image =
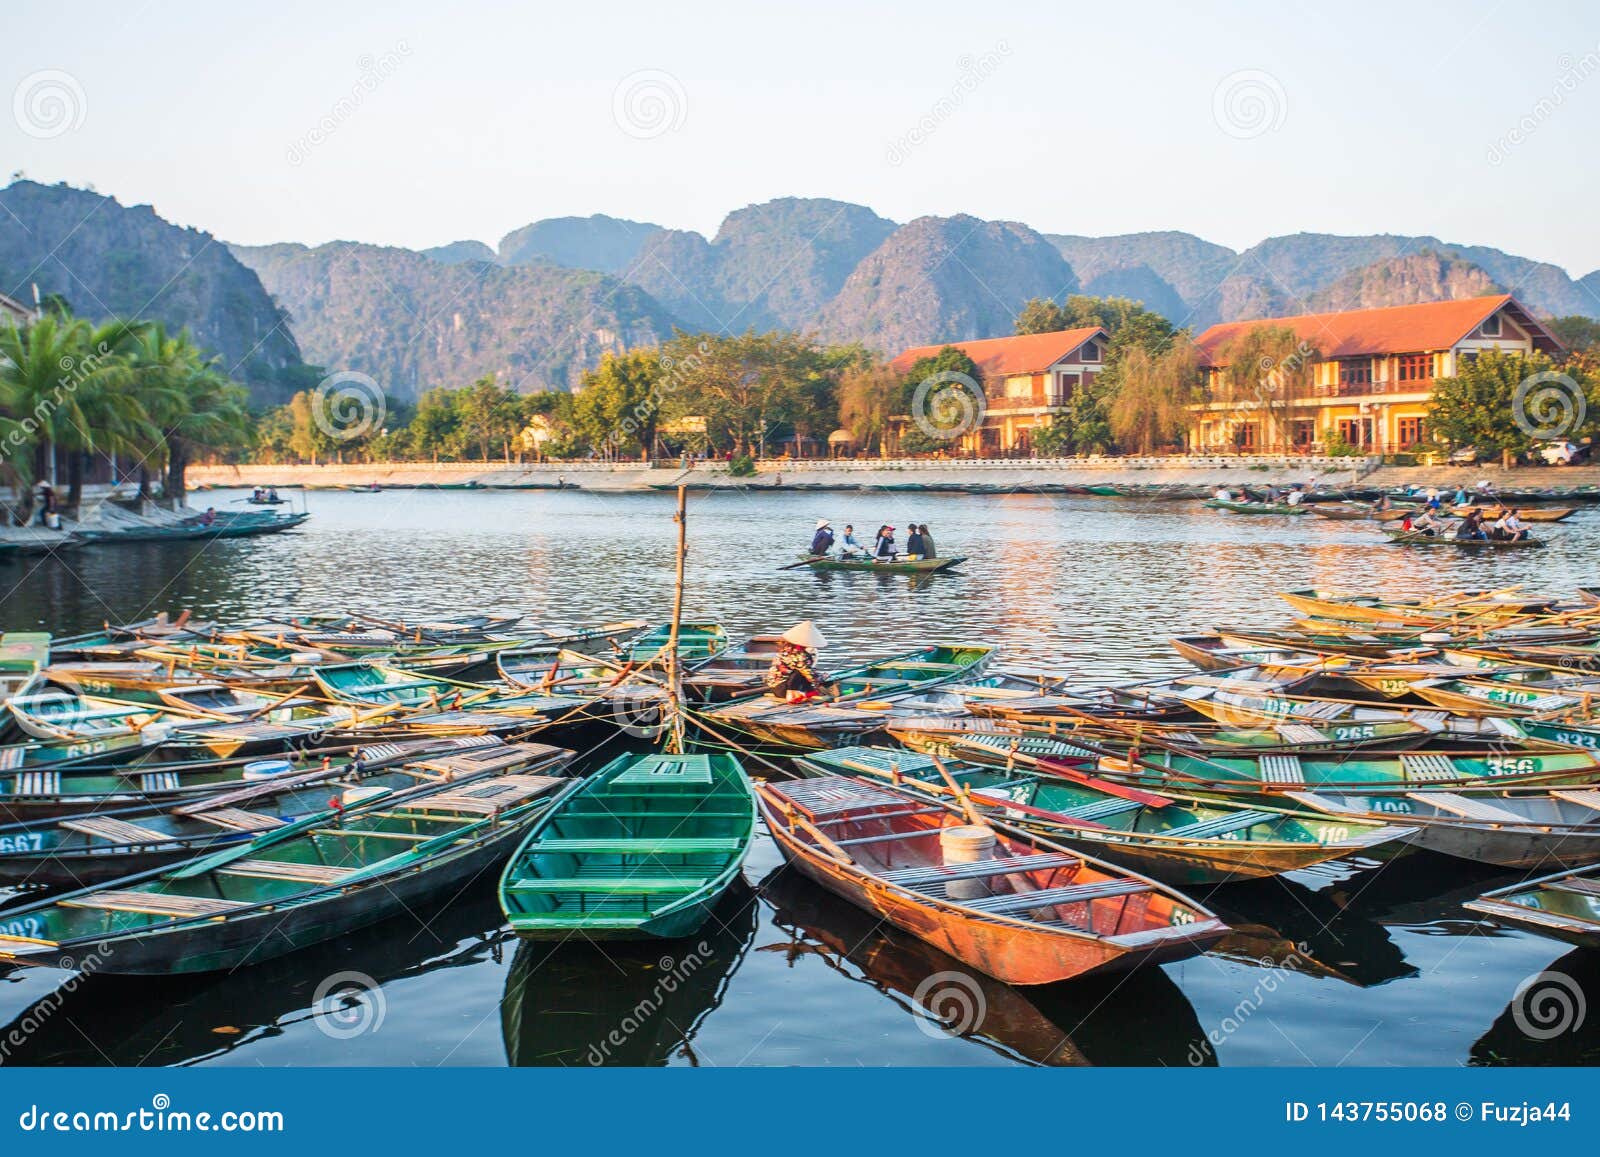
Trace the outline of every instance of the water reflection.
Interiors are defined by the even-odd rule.
[[[493,887],[478,886],[447,906],[416,909],[416,918],[399,916],[326,943],[233,972],[161,977],[78,975],[19,1012],[0,1032],[0,1041],[7,1041],[2,1063],[13,1065],[150,1066],[200,1063],[283,1036],[302,1024],[335,1015],[334,1004],[317,1006],[317,988],[327,977],[357,969],[378,984],[482,964],[499,953],[507,940]],[[328,1040],[328,1063],[341,1063],[336,1032]]]
[[[519,943],[500,1003],[507,1061],[515,1066],[661,1066],[678,1059],[697,1064],[693,1041],[701,1023],[721,1003],[728,981],[755,938],[759,904],[742,879],[729,891],[699,935],[675,941],[590,943],[577,938],[557,944],[529,941]]]
[[[1469,1063],[1479,1065],[1567,1066],[1600,1064],[1600,952],[1580,947],[1557,960],[1543,971],[1523,979],[1494,1023],[1471,1047]]]
[[[1174,1065],[1190,1063],[1191,1050],[1204,1038],[1193,1008],[1175,983],[1160,968],[1148,967],[1121,976],[1093,977],[1042,987],[1016,988],[977,973],[955,959],[820,888],[797,873],[778,868],[761,882],[762,898],[773,906],[773,922],[790,936],[789,942],[762,946],[761,950],[785,953],[790,959],[815,954],[843,979],[873,987],[936,1034],[944,1031],[937,1017],[971,1041],[1009,1057],[1039,1065]]]

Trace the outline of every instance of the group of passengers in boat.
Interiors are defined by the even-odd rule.
[[[1285,488],[1270,484],[1265,488],[1264,496],[1260,501],[1266,504],[1286,504],[1292,506],[1298,506],[1305,500],[1306,490],[1302,484],[1297,483]],[[1213,500],[1223,502],[1250,502],[1254,500],[1248,491],[1242,489],[1236,497],[1233,491],[1226,485],[1220,485],[1214,493]]]
[[[886,524],[880,526],[869,548],[858,538],[852,525],[846,523],[841,537],[836,538],[829,520],[819,519],[809,549],[810,556],[817,558],[830,554],[836,542],[839,546],[839,559],[847,561],[852,560],[877,563],[892,563],[902,558],[913,561],[937,559],[938,555],[928,524],[908,524],[907,536],[903,553],[898,547],[895,536],[896,527]]]
[[[1517,510],[1509,508],[1503,509],[1498,518],[1488,522],[1482,508],[1471,507],[1455,525],[1440,516],[1436,506],[1424,506],[1418,514],[1407,513],[1401,524],[1401,531],[1428,537],[1443,537],[1463,541],[1521,541],[1529,538],[1529,528],[1520,518]]]

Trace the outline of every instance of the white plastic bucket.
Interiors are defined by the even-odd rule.
[[[940,834],[941,853],[944,865],[968,864],[993,859],[996,840],[994,830],[983,826],[969,825],[943,828]],[[981,898],[989,893],[985,881],[956,879],[946,884],[946,896],[956,900]]]
[[[293,768],[291,761],[278,759],[276,760],[261,760],[245,764],[243,770],[243,780],[261,780],[271,778],[291,772]]]

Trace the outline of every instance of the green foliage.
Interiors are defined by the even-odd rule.
[[[1132,344],[1120,352],[1113,385],[1116,391],[1106,409],[1106,420],[1120,446],[1145,454],[1181,441],[1189,418],[1188,406],[1197,398],[1201,379],[1198,351],[1190,341],[1169,342],[1165,349],[1155,353],[1141,344]]]
[[[1545,325],[1569,351],[1576,352],[1592,351],[1600,348],[1600,321],[1580,314],[1552,319]]]
[[[732,458],[728,464],[728,473],[735,477],[749,477],[755,475],[757,471],[754,459],[749,454],[740,454]]]
[[[1332,458],[1360,456],[1363,452],[1361,447],[1347,440],[1338,429],[1330,429],[1324,439],[1324,454]]]
[[[654,445],[660,416],[666,372],[654,350],[639,350],[619,355],[607,354],[597,368],[584,375],[582,390],[572,399],[571,420],[575,432],[589,444],[593,455],[608,459],[624,453],[648,455]]]
[[[1530,450],[1540,441],[1556,438],[1579,440],[1594,433],[1600,399],[1595,378],[1581,359],[1574,359],[1563,369],[1544,353],[1526,355],[1488,350],[1459,365],[1456,376],[1437,380],[1433,395],[1431,427],[1454,446],[1475,446],[1482,457],[1503,452],[1518,454]],[[1549,375],[1535,382],[1538,375]]]

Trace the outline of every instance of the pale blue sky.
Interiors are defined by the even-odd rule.
[[[357,240],[418,247],[471,237],[494,244],[504,232],[541,217],[601,212],[712,232],[728,210],[781,195],[826,196],[863,203],[896,220],[963,211],[1055,232],[1098,234],[1179,228],[1237,248],[1291,231],[1430,233],[1555,262],[1577,276],[1599,267],[1600,5],[1526,2],[1177,4],[949,3],[767,5],[683,3],[172,3],[125,1],[13,7],[0,46],[0,93],[13,95],[12,116],[0,115],[0,163],[38,180],[79,182],[238,242]],[[671,106],[663,132],[613,113],[620,82],[639,73]],[[76,124],[57,134],[49,121],[18,122],[18,86],[64,90]],[[1219,115],[1219,85],[1229,83],[1267,104]],[[335,109],[387,55],[393,68],[348,111]]]

